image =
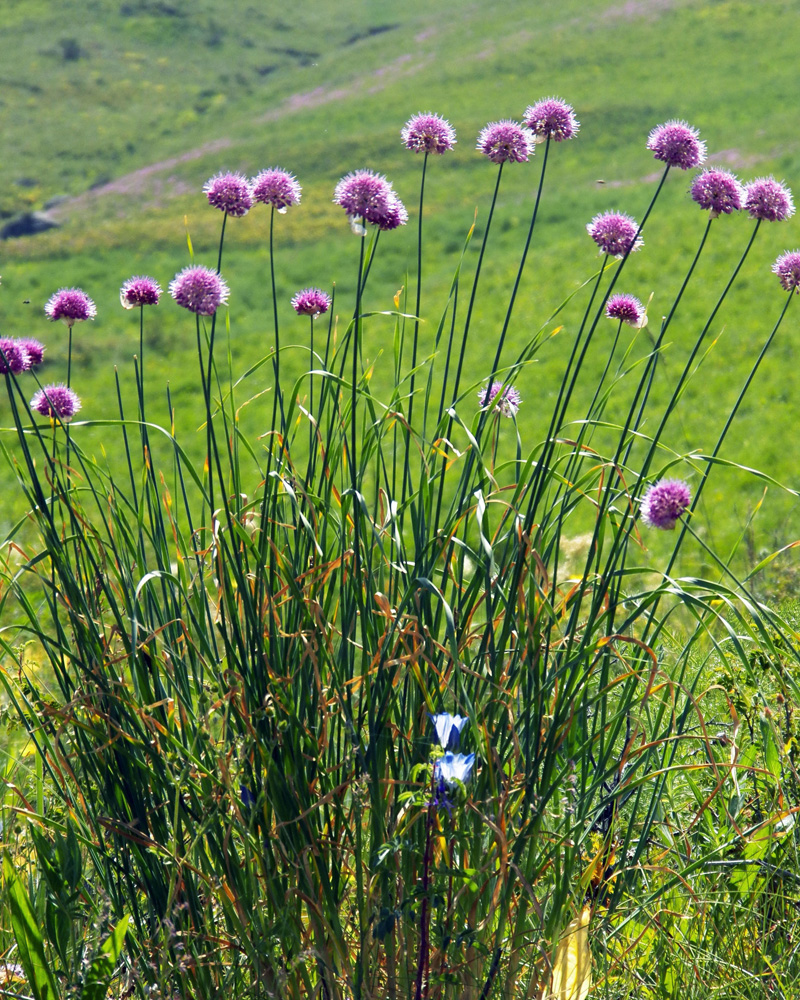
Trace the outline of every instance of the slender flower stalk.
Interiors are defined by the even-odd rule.
[[[773,328],[768,336],[743,385],[720,433],[711,455],[706,459],[706,465],[689,510],[690,515],[694,514],[712,469],[726,439],[728,432],[753,381],[763,360],[774,340],[791,304],[794,291],[798,287],[796,283],[790,286],[780,314]],[[689,524],[684,521],[664,575],[669,576],[677,558]]]
[[[309,357],[310,366],[309,371],[310,373],[315,367],[314,334],[314,321],[320,316],[327,312],[331,303],[330,297],[319,288],[306,288],[295,294],[291,303],[295,311],[299,315],[309,316],[310,326]],[[313,384],[313,376],[309,374],[309,412],[313,416],[314,407]],[[313,424],[310,420],[309,435],[309,450],[313,450],[313,441],[314,429]]]
[[[639,468],[639,487],[630,492],[630,503],[635,506],[638,502],[641,489],[648,475],[666,426],[682,394],[683,389],[693,369],[695,360],[715,318],[743,265],[753,245],[761,224],[759,219],[754,227],[742,255],[695,342],[666,406],[663,410],[658,426],[650,438],[649,445]],[[625,543],[634,527],[632,523],[618,535],[608,559],[608,565],[616,568],[616,561],[623,557],[626,550]],[[632,440],[625,443],[628,426],[626,423],[625,434],[620,437],[615,463],[616,468],[623,450],[626,454],[622,464],[627,464],[633,444]],[[649,613],[644,631],[644,641],[648,636],[657,612],[659,602],[657,599]],[[654,358],[677,306],[677,300],[667,320],[662,326],[662,331],[653,354]],[[691,275],[714,218],[709,217],[705,235],[689,273]],[[675,556],[685,534],[685,521],[674,550]],[[638,427],[644,411],[644,401],[640,406],[634,427]],[[690,515],[696,506],[703,482],[695,493]],[[614,490],[610,488],[606,491],[606,504],[610,504]],[[629,415],[629,423],[637,402],[635,399]],[[688,274],[680,293],[682,294],[688,282]]]
[[[95,319],[97,312],[95,304],[81,288],[62,288],[50,298],[45,306],[45,313],[52,322],[60,320],[67,325],[69,332],[67,372],[67,387],[71,381],[72,353],[72,333],[75,323]]]
[[[144,386],[144,340],[143,336],[144,322],[144,306],[158,305],[162,292],[161,286],[156,280],[148,276],[135,276],[125,281],[120,290],[120,303],[127,311],[139,307],[139,347],[137,377],[136,377],[140,419],[144,425],[145,419]],[[146,444],[146,429],[143,428],[144,440]]]
[[[530,496],[525,520],[527,531],[533,522],[538,504],[541,500],[550,460],[556,446],[556,431],[562,424],[593,334],[604,312],[606,303],[610,297],[630,255],[643,245],[641,234],[663,188],[671,168],[668,162],[641,222],[637,227],[631,217],[617,213],[607,213],[597,217],[587,226],[587,230],[605,256],[588,306],[572,350],[545,441],[544,454],[539,462],[530,489]],[[622,251],[622,256],[585,336],[585,331],[599,284],[610,255],[617,256]],[[581,340],[583,346],[578,350]]]
[[[524,122],[539,140],[545,139],[543,159],[535,201],[528,233],[513,286],[493,361],[490,379],[493,381],[499,369],[502,352],[504,347],[532,239],[540,205],[551,140],[558,141],[572,137],[577,133],[578,125],[570,106],[554,107],[547,101],[528,108],[524,117]],[[477,440],[480,441],[485,422],[482,417],[477,434]]]

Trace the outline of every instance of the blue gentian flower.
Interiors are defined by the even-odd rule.
[[[435,715],[428,713],[435,727],[437,738],[441,747],[447,751],[457,750],[459,746],[460,733],[468,721],[468,717],[443,713]]]
[[[474,752],[467,755],[448,752],[435,762],[435,777],[447,783],[456,780],[466,784],[470,778],[475,758]]]

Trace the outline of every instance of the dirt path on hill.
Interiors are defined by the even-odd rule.
[[[159,201],[192,192],[196,187],[175,176],[171,171],[184,164],[243,144],[247,141],[221,137],[174,156],[138,169],[73,197],[66,198],[46,213],[56,222],[64,222],[75,211],[109,196],[137,197],[137,208],[144,200]],[[355,96],[361,93],[376,94],[398,79],[418,72],[434,56],[405,53],[389,63],[336,88],[321,85],[311,90],[298,92],[285,98],[276,106],[254,120],[254,125],[261,125],[282,119],[303,109],[318,107]],[[628,19],[660,15],[680,3],[692,3],[696,0],[616,0],[601,13],[601,20]],[[749,168],[765,157],[743,156],[735,148],[712,153],[708,163],[725,164],[741,169]],[[620,187],[657,178],[659,174],[645,177],[598,181],[612,187]],[[436,33],[436,28],[420,33],[415,40],[421,42]],[[495,50],[489,49],[476,57],[488,57]]]
[[[195,189],[175,177],[163,176],[181,165],[241,144],[245,141],[222,137],[206,143],[178,155],[143,167],[63,201],[49,211],[49,216],[57,221],[64,221],[73,211],[110,195],[116,195],[158,198],[186,193]],[[397,79],[417,72],[431,57],[415,58],[410,54],[403,54],[388,64],[352,81],[347,85],[336,88],[321,86],[309,91],[298,92],[281,101],[277,106],[254,120],[256,126],[281,119],[303,109],[317,107],[354,96],[360,93],[375,94]]]

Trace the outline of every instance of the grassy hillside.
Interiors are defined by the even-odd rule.
[[[456,152],[430,165],[426,202],[427,264],[423,310],[428,336],[439,317],[460,248],[476,211],[481,236],[496,170],[474,150],[476,133],[489,120],[520,117],[526,105],[553,92],[574,104],[582,125],[578,140],[553,149],[540,219],[515,313],[507,357],[598,264],[584,226],[597,212],[614,208],[641,218],[660,172],[644,145],[652,126],[673,117],[696,124],[709,145],[709,162],[737,170],[744,181],[769,172],[800,188],[800,139],[792,100],[800,28],[792,2],[573,0],[508,3],[501,9],[482,4],[300,3],[290,14],[235,0],[224,12],[206,0],[126,0],[60,4],[12,0],[6,5],[2,99],[5,139],[0,160],[0,212],[9,216],[65,196],[52,210],[62,228],[0,245],[2,332],[48,341],[47,381],[64,377],[64,329],[49,327],[41,307],[55,288],[78,283],[98,302],[98,320],[77,332],[75,382],[88,420],[115,415],[113,364],[129,383],[137,323],[118,306],[118,285],[132,273],[154,273],[164,285],[188,261],[186,226],[199,262],[213,263],[221,217],[205,204],[201,184],[220,168],[254,172],[275,163],[295,172],[303,186],[303,204],[278,220],[277,255],[284,337],[305,347],[305,325],[292,320],[288,297],[303,284],[336,285],[342,316],[350,313],[357,243],[330,195],[343,172],[365,166],[386,172],[410,210],[412,225],[384,237],[370,283],[368,308],[385,309],[414,268],[416,205],[421,161],[400,146],[399,129],[412,112],[430,109],[449,117],[459,134]],[[671,442],[677,450],[712,448],[722,419],[781,306],[781,292],[769,268],[777,254],[800,243],[796,220],[763,228],[739,282],[714,324],[716,344],[672,424]],[[796,462],[788,442],[798,418],[798,379],[790,344],[798,320],[791,313],[726,446],[726,455],[796,486]],[[468,369],[478,383],[488,368],[529,219],[541,167],[536,156],[530,164],[510,165],[504,176],[468,354]],[[686,195],[690,178],[673,172],[647,228],[645,249],[628,263],[623,289],[651,301],[652,326],[670,306],[706,221]],[[231,284],[231,344],[237,374],[269,351],[272,341],[266,253],[268,214],[256,211],[228,226],[223,272]],[[168,376],[182,425],[196,428],[202,408],[193,387],[193,325],[170,301],[147,317],[147,372],[154,394]],[[704,322],[751,233],[748,219],[725,219],[715,224],[694,285],[672,324],[670,342],[689,343]],[[584,299],[558,317],[564,328],[520,379],[522,431],[531,445],[540,433],[536,400],[555,393]],[[761,486],[721,471],[705,495],[711,530],[731,545],[761,497]],[[795,501],[772,488],[755,524],[755,548],[788,543],[798,530]],[[249,407],[250,431],[264,430],[270,408]],[[267,365],[249,383],[252,396],[269,386]],[[377,354],[384,340],[376,323],[365,351]],[[477,239],[464,265],[467,279],[475,267]],[[5,522],[22,510],[11,500]],[[288,354],[299,372],[305,356]],[[671,372],[669,350],[661,372]]]

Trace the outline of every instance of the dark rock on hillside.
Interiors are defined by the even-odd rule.
[[[22,214],[8,223],[0,229],[0,240],[38,234],[59,226],[59,224],[43,212],[31,212]]]

